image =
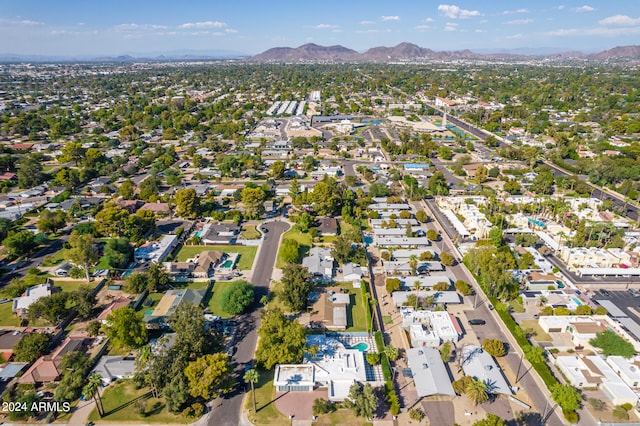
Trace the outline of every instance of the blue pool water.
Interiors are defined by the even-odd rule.
[[[202,235],[202,231],[197,231],[193,234],[197,237],[201,237]]]
[[[582,306],[583,304],[579,299],[574,297],[574,298],[571,299],[579,306]]]
[[[144,313],[147,315],[152,315],[154,310],[152,309],[147,311]]]
[[[356,349],[362,352],[364,352],[368,350],[369,349],[369,345],[367,343],[361,342],[353,346],[351,346],[351,349]]]
[[[132,264],[122,275],[123,278],[125,278],[129,276],[133,271],[135,267],[135,264]]]

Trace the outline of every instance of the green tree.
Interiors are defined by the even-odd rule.
[[[510,179],[504,183],[503,187],[504,191],[508,192],[513,195],[520,193],[521,189],[521,186],[519,182],[513,179]]]
[[[10,232],[6,238],[2,241],[2,245],[8,249],[11,255],[16,257],[28,254],[37,247],[37,245],[34,233],[28,230],[23,230],[25,231]]]
[[[222,299],[222,307],[225,312],[233,315],[237,315],[243,312],[253,303],[254,297],[254,287],[248,282],[243,280],[239,280],[233,282],[223,290],[221,297]]]
[[[79,234],[76,232],[72,232],[69,239],[70,248],[67,252],[68,259],[76,265],[84,267],[87,282],[90,281],[90,273],[89,272],[90,266],[98,262],[99,258],[98,252],[95,246],[95,238],[90,234]]]
[[[293,311],[299,311],[305,308],[307,304],[309,291],[312,289],[311,277],[306,268],[297,264],[289,264],[283,268],[282,282],[283,286],[280,296],[287,307]]]
[[[144,345],[147,341],[147,334],[146,327],[142,319],[144,314],[136,312],[133,308],[127,306],[115,310],[107,316],[106,321],[103,327],[105,333],[115,347],[120,348],[138,348]]]
[[[271,177],[275,179],[281,179],[284,175],[285,170],[286,168],[284,162],[280,161],[276,161],[272,164],[271,169]]]
[[[442,171],[436,171],[429,179],[427,186],[430,193],[434,195],[448,195],[449,191],[448,184],[444,175]]]
[[[120,186],[118,190],[119,190],[119,194],[122,198],[126,200],[130,200],[134,198],[135,190],[135,186],[131,180],[129,179],[125,179]]]
[[[334,241],[334,246],[332,250],[332,257],[340,264],[342,264],[350,262],[354,253],[354,250],[352,245],[352,241],[343,235],[339,235]]]
[[[144,273],[135,272],[126,277],[123,289],[126,293],[134,294],[141,293],[146,289],[147,285],[147,275]]]
[[[503,241],[503,232],[500,228],[494,227],[489,232],[489,239],[492,245],[499,247],[502,245]]]
[[[302,232],[308,232],[310,228],[313,224],[314,220],[313,216],[306,212],[304,212],[296,217],[295,222],[297,226],[300,230]]]
[[[486,417],[473,423],[473,426],[506,426],[506,425],[502,419],[498,416],[494,414],[490,413],[488,413]]]
[[[197,217],[199,211],[200,199],[197,194],[195,188],[189,188],[187,189],[180,189],[176,192],[175,196],[176,208],[177,206],[176,215],[184,218],[191,219]]]
[[[297,322],[287,319],[279,309],[266,309],[261,311],[261,316],[262,320],[258,333],[259,339],[256,354],[256,361],[266,369],[270,369],[277,364],[281,364],[298,363],[302,360],[306,338],[304,326]]]
[[[375,352],[370,352],[366,354],[366,358],[367,362],[371,365],[377,365],[380,361],[380,354]]]
[[[44,209],[40,214],[38,222],[37,227],[40,232],[47,233],[55,233],[66,225],[66,221],[67,217],[66,213],[62,210],[58,210],[54,212]]]
[[[43,172],[42,157],[37,155],[25,155],[20,160],[18,165],[19,167],[17,171],[18,185],[21,188],[31,188],[40,184],[46,180],[46,176]]]
[[[389,294],[393,293],[395,291],[399,291],[401,288],[401,280],[398,278],[387,278],[385,284],[386,289]]]
[[[451,341],[445,341],[442,346],[441,345],[440,352],[441,358],[443,362],[449,362],[451,358],[452,346],[452,345]]]
[[[384,347],[384,351],[383,351],[389,361],[393,361],[392,362],[397,360],[399,356],[399,352],[398,348],[395,347],[390,345],[388,345]]]
[[[469,284],[462,280],[456,280],[454,284],[454,285],[456,289],[460,294],[464,296],[471,295],[473,292]]]
[[[197,357],[210,352],[215,348],[216,342],[206,330],[205,326],[204,313],[202,308],[191,303],[183,303],[177,307],[168,322],[175,333],[175,347],[180,348],[180,353],[186,356]]]
[[[299,244],[297,240],[291,239],[285,239],[282,244],[280,248],[280,254],[283,261],[287,263],[299,263]]]
[[[427,223],[429,219],[429,218],[425,211],[424,210],[420,210],[416,212],[416,218],[419,222],[423,223]]]
[[[450,285],[449,283],[444,281],[439,281],[441,282],[437,282],[432,288],[433,291],[446,291],[450,289]]]
[[[431,241],[438,241],[439,237],[438,233],[436,230],[430,229],[427,232],[427,238]]]
[[[564,384],[556,383],[550,387],[552,399],[564,410],[571,411],[577,411],[580,407],[582,398],[580,392],[574,387],[568,384]]]
[[[545,362],[544,348],[543,347],[530,345],[531,346],[525,346],[524,351],[525,359],[527,359],[530,363],[535,364],[540,364]]]
[[[54,325],[58,323],[69,311],[67,308],[67,302],[69,298],[69,293],[54,293],[49,296],[43,297],[37,300],[30,305],[27,311],[27,317],[29,321],[34,322],[41,318],[42,318]]]
[[[553,189],[554,179],[553,174],[548,170],[544,170],[539,172],[533,181],[530,187],[531,191],[535,192],[538,194],[551,194]]]
[[[104,415],[104,409],[100,395],[99,390],[102,385],[102,378],[99,374],[95,373],[89,376],[88,383],[84,387],[82,393],[85,400],[94,399],[98,413],[101,419]]]
[[[128,265],[131,260],[133,252],[133,249],[128,238],[124,237],[111,239],[106,242],[104,250],[104,256],[109,267],[115,269],[123,269]]]
[[[636,352],[633,345],[611,330],[607,330],[596,334],[596,337],[590,340],[589,343],[594,347],[600,348],[605,356],[617,355],[629,358],[636,354]]]
[[[28,333],[13,347],[14,355],[14,360],[18,362],[24,362],[31,363],[41,356],[46,353],[50,340],[50,335],[43,333]]]
[[[474,379],[468,383],[465,389],[465,393],[472,401],[476,405],[484,403],[488,401],[490,397],[489,390],[489,385],[483,381],[476,379]]]
[[[255,218],[259,218],[264,212],[264,206],[263,204],[266,199],[266,194],[263,189],[258,187],[254,188],[247,187],[242,190],[241,195],[241,199],[243,204],[247,210],[249,216]]]
[[[58,158],[59,161],[63,163],[73,161],[77,167],[79,162],[83,157],[86,151],[87,150],[82,147],[82,143],[78,142],[67,142],[61,150],[61,154]]]
[[[259,378],[259,373],[254,369],[250,369],[245,372],[243,378],[244,382],[250,384],[252,392],[253,402],[253,409],[255,414],[257,412],[257,408],[255,392],[255,386],[257,382],[258,384]]]
[[[482,347],[486,352],[495,357],[501,357],[505,355],[506,351],[503,342],[497,339],[485,339],[482,344]]]
[[[450,266],[454,264],[455,260],[452,255],[447,252],[441,252],[440,255],[440,260],[442,264],[446,266]]]
[[[233,383],[232,371],[232,367],[228,360],[228,356],[223,353],[216,353],[202,356],[191,362],[186,367],[184,372],[189,384],[189,393],[194,397],[200,397],[206,400],[214,399],[231,391]]]
[[[168,273],[159,263],[154,263],[147,269],[146,274],[147,289],[151,292],[157,291],[166,288],[171,283],[171,279]]]
[[[345,407],[351,409],[354,414],[359,417],[364,417],[368,419],[372,419],[373,414],[377,407],[378,403],[377,399],[370,384],[366,383],[363,387],[358,383],[353,383],[350,388],[348,396],[344,403]]]
[[[84,385],[86,376],[90,365],[89,356],[82,352],[72,351],[64,354],[58,368],[62,373],[60,381],[54,395],[54,401],[61,402],[74,400],[78,398]]]

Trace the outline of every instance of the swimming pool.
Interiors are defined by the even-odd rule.
[[[202,231],[196,231],[194,234],[194,236],[199,237],[203,236],[202,235]]]
[[[231,268],[233,265],[233,260],[226,260],[221,266],[221,268]]]
[[[572,296],[572,300],[577,304],[575,305],[581,306],[584,304],[577,298],[573,297]]]
[[[144,313],[147,315],[152,315],[154,311],[153,309],[149,310],[148,310]]]
[[[351,349],[355,349],[360,351],[363,352],[367,351],[369,349],[369,345],[367,343],[361,342],[355,345],[351,346]]]

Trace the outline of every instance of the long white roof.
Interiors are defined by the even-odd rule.
[[[437,349],[425,347],[413,348],[407,350],[408,363],[411,370],[418,395],[421,397],[433,395],[455,395],[448,372],[441,358],[440,353]]]

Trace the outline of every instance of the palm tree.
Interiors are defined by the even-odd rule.
[[[475,379],[469,383],[465,390],[466,395],[473,401],[475,405],[481,404],[487,402],[489,399],[489,385],[483,381]]]
[[[375,312],[374,312],[377,305],[377,301],[375,298],[371,297],[369,298],[370,310],[370,323],[369,325],[370,335],[373,331],[373,319]]]
[[[99,374],[95,373],[89,376],[88,382],[83,389],[83,395],[87,400],[93,398],[96,404],[97,409],[100,417],[102,418],[104,415],[104,410],[99,392],[99,390],[102,385],[102,378]]]
[[[258,382],[259,380],[259,374],[255,369],[251,369],[247,371],[246,372],[243,378],[245,382],[245,383],[249,383],[251,385],[253,400],[253,405],[254,413],[256,413],[257,409],[256,404],[256,400],[254,384]]]
[[[416,270],[418,263],[418,257],[414,254],[415,255],[411,255],[409,259],[409,265],[412,271],[412,275],[416,275]]]

